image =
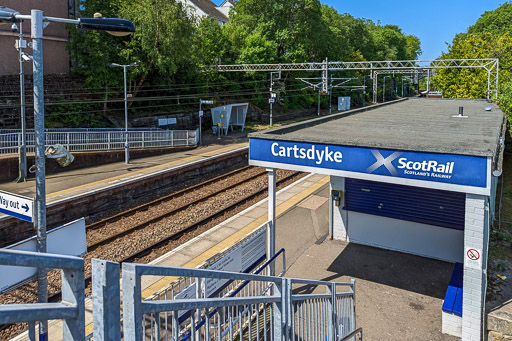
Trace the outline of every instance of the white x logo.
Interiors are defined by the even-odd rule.
[[[390,175],[397,176],[398,174],[396,168],[390,163],[394,160],[400,156],[403,152],[395,152],[387,157],[385,159],[378,150],[371,150],[372,154],[373,154],[377,161],[366,170],[369,173],[371,173],[383,165],[385,166],[387,170],[392,174]]]

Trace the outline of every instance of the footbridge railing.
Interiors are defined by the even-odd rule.
[[[333,341],[342,339],[355,331],[355,282],[341,283],[308,280],[210,270],[166,267],[127,263],[123,267],[123,328],[124,340],[232,340],[322,340]],[[142,300],[141,283],[143,276],[163,276],[196,278],[189,288],[183,290],[183,295],[174,295],[174,299],[160,300]],[[251,283],[252,290],[239,290],[236,296],[206,298],[204,293],[221,286],[228,282]]]
[[[36,340],[36,330],[35,325],[36,321],[63,320],[62,340],[83,340],[85,331],[84,278],[84,262],[82,258],[67,256],[1,249],[0,254],[0,265],[30,267],[52,269],[62,269],[62,301],[58,303],[5,304],[0,305],[0,324],[9,324],[21,322],[28,322],[29,328],[28,335],[30,340]],[[4,276],[8,276],[8,268],[3,267],[2,271]]]

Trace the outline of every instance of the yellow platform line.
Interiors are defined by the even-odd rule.
[[[200,265],[221,251],[234,244],[268,221],[268,215],[264,214],[249,224],[232,235],[183,265],[182,267],[189,268],[194,268]],[[314,183],[276,207],[276,217],[278,217],[286,212],[301,201],[319,189],[324,185],[329,182],[329,176],[326,176]],[[141,293],[142,299],[146,299],[169,285],[169,284],[177,278],[169,277],[162,278],[145,289]],[[86,332],[85,333],[86,336],[92,333],[93,329],[92,322],[85,327]]]
[[[131,177],[146,172],[156,170],[160,168],[163,168],[194,159],[200,159],[201,157],[208,156],[221,153],[225,151],[238,149],[248,145],[248,143],[242,143],[238,144],[232,145],[211,151],[183,158],[166,163],[146,168],[136,171],[101,180],[67,189],[52,193],[47,195],[48,198],[54,197],[78,190],[97,185],[99,185],[124,178],[128,175]]]
[[[194,268],[202,264],[207,260],[215,255],[219,252],[234,244],[263,224],[268,221],[268,215],[264,214],[252,222],[229,237],[225,239],[200,255],[186,263],[186,264],[181,267]],[[329,177],[326,176],[289,199],[276,207],[276,216],[279,216],[283,214],[295,205],[317,190],[329,181]],[[156,292],[170,284],[169,278],[163,278],[142,291],[142,297],[145,299],[149,297]]]

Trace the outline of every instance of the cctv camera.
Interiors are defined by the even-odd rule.
[[[31,59],[31,56],[30,56],[25,53],[22,54],[22,59],[25,61],[31,61],[32,57]]]
[[[11,26],[11,30],[12,32],[16,32],[18,31],[18,27],[16,23],[13,23]]]

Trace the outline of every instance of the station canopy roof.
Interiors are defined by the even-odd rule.
[[[414,98],[384,105],[372,106],[362,109],[358,109],[293,124],[261,132],[252,133],[248,136],[252,138],[350,146],[435,153],[480,156],[494,156],[497,150],[504,120],[504,114],[498,106],[483,100],[453,99],[432,99]],[[459,114],[459,107],[463,107],[463,115],[468,118],[452,117]],[[490,111],[484,109],[490,107]]]

